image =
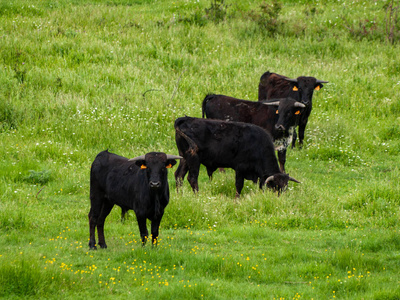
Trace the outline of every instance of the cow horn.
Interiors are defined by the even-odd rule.
[[[129,161],[132,161],[145,160],[145,155],[143,155],[133,158],[129,159]],[[168,159],[181,159],[184,157],[173,155],[169,155],[168,153],[167,158]]]
[[[273,106],[279,106],[280,101],[279,103],[279,101],[274,101],[276,102],[263,102],[264,105]]]
[[[145,155],[143,155],[133,158],[129,159],[129,161],[132,161],[145,160]]]
[[[297,79],[285,78],[285,80],[296,83],[299,81]]]
[[[292,177],[289,176],[289,181],[293,181],[297,183],[301,183],[301,182],[297,180]]]
[[[316,84],[317,83],[328,83],[329,81],[318,80],[317,78]]]
[[[299,102],[295,102],[294,105],[295,107],[304,108],[307,106],[305,105],[304,104]]]
[[[265,184],[267,184],[272,181],[274,180],[274,175],[270,176],[266,179]]]
[[[167,159],[181,159],[184,157],[173,155],[171,155],[167,154]]]

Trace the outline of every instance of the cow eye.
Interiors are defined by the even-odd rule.
[[[296,111],[295,114],[295,115],[299,115],[300,113],[300,111]]]
[[[298,91],[298,89],[295,85],[293,88],[293,91]]]
[[[141,167],[139,168],[143,169],[147,169],[147,166],[145,165],[141,165]]]
[[[169,164],[165,167],[168,168],[172,168],[172,164]]]

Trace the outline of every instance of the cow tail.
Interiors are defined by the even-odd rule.
[[[179,125],[175,127],[175,129],[177,134],[185,139],[189,146],[188,152],[192,154],[192,155],[198,151],[198,147],[196,143],[189,137],[183,132],[180,130]]]
[[[209,100],[215,95],[213,94],[207,94],[202,103],[202,118],[204,118],[206,114],[206,105]]]

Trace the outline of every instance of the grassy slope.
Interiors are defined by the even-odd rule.
[[[256,3],[239,3],[230,8],[233,17],[218,25],[209,22],[203,27],[178,22],[208,6],[209,2],[181,1],[115,1],[2,2],[0,91],[1,95],[0,226],[0,296],[82,297],[105,295],[145,298],[237,298],[239,290],[249,298],[380,299],[400,298],[397,275],[400,244],[398,222],[400,196],[398,158],[400,148],[399,103],[399,47],[385,44],[377,33],[360,40],[353,39],[344,26],[347,18],[357,27],[357,20],[374,19],[383,26],[383,3],[304,2],[300,4],[284,2],[281,19],[286,25],[274,39],[262,33],[254,23],[244,18],[242,13],[258,7]],[[247,182],[241,200],[234,200],[234,173],[216,174],[212,182],[201,172],[199,194],[194,197],[186,181],[182,192],[171,191],[171,200],[162,223],[160,245],[157,250],[139,246],[134,215],[122,225],[119,219],[119,210],[115,208],[107,220],[106,231],[109,250],[87,252],[88,178],[90,164],[96,154],[106,148],[124,156],[133,156],[154,150],[176,153],[172,121],[182,115],[201,116],[200,104],[206,93],[213,92],[256,100],[259,76],[267,69],[290,76],[309,75],[331,82],[315,94],[313,113],[306,131],[306,148],[289,150],[287,168],[292,176],[303,182],[292,186],[280,197]],[[313,7],[316,11],[312,19],[306,15]],[[172,172],[169,181],[174,187]]]

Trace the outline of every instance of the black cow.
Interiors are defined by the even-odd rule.
[[[306,108],[300,118],[299,123],[299,144],[302,148],[304,137],[304,133],[312,108],[312,98],[314,90],[319,90],[323,87],[323,83],[328,83],[328,81],[319,80],[313,77],[309,77],[301,76],[296,79],[291,79],[285,76],[267,71],[261,76],[259,85],[258,96],[258,101],[263,101],[271,99],[290,97],[306,105]],[[292,147],[295,147],[297,136],[296,132],[294,129],[292,143]]]
[[[148,238],[148,232],[146,224],[146,219],[151,220],[152,243],[156,245],[159,232],[159,226],[166,207],[169,201],[169,189],[167,177],[167,168],[170,168],[176,164],[176,160],[182,157],[170,155],[160,152],[153,152],[131,159],[126,158],[106,151],[98,153],[91,167],[90,180],[90,196],[91,206],[89,214],[90,238],[89,245],[90,249],[96,249],[95,230],[97,226],[99,244],[101,248],[107,248],[104,235],[104,223],[106,218],[115,204],[119,206],[125,211],[132,209],[136,214],[143,246]]]
[[[286,174],[282,173],[278,165],[271,136],[265,130],[258,126],[246,123],[186,117],[182,117],[175,120],[176,142],[180,154],[183,158],[180,163],[175,173],[177,188],[181,185],[186,174],[188,172],[188,180],[193,190],[198,192],[198,179],[200,164],[206,166],[209,178],[217,168],[231,168],[235,170],[236,174],[236,196],[240,196],[244,183],[244,179],[252,180],[255,184],[258,180],[260,189],[265,185],[280,192],[287,186],[289,180],[299,182]]]
[[[278,158],[280,166],[282,172],[285,172],[286,152],[287,147],[290,143],[294,128],[297,124],[305,105],[290,98],[278,100],[274,100],[263,102],[257,102],[244,100],[222,95],[207,95],[203,101],[202,107],[203,109],[203,115],[210,119],[214,119],[250,123],[257,125],[261,127],[271,134],[278,153]]]

